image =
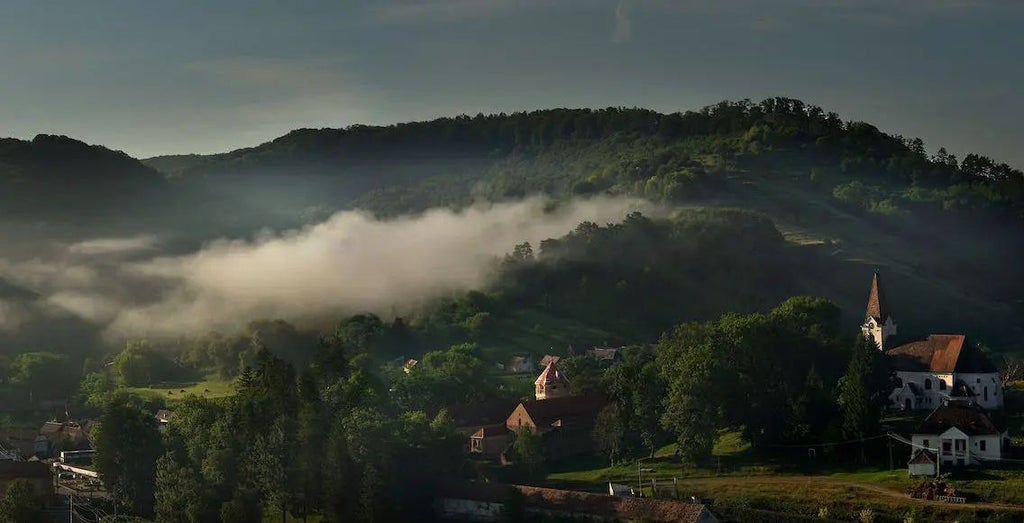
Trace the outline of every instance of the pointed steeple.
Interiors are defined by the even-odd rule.
[[[869,294],[865,320],[861,327],[861,331],[863,335],[872,339],[881,351],[889,348],[887,340],[898,333],[898,327],[892,317],[883,289],[879,273],[876,271],[873,277]]]
[[[873,318],[879,323],[885,323],[889,316],[889,308],[882,287],[879,273],[876,271],[873,277],[869,294],[866,313],[866,318],[870,319]]]
[[[557,367],[557,360],[553,360],[548,363],[544,370],[536,380],[535,385],[536,390],[535,397],[539,400],[567,396],[569,391],[568,388],[568,381],[564,375]]]

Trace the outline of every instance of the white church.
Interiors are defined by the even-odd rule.
[[[894,406],[907,410],[932,410],[949,403],[950,399],[971,403],[988,410],[1001,409],[1003,405],[1003,392],[998,371],[986,355],[961,334],[932,334],[925,339],[891,347],[889,341],[899,330],[888,306],[879,276],[876,272],[871,283],[865,321],[861,327],[863,335],[874,340],[877,346],[889,356],[898,384],[890,396]]]

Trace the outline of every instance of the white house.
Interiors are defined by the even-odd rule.
[[[997,427],[988,412],[975,405],[960,401],[953,401],[949,404],[937,407],[912,435],[911,439],[916,449],[927,449],[932,455],[918,451],[910,462],[912,475],[915,471],[914,465],[919,465],[916,469],[919,473],[928,471],[923,462],[922,454],[934,461],[937,454],[940,467],[974,465],[1002,458],[1003,441],[1008,439],[1007,432]]]
[[[1003,391],[998,371],[981,350],[969,343],[964,335],[931,335],[925,340],[912,342],[895,347],[886,351],[890,358],[890,364],[895,373],[898,385],[889,397],[895,406],[907,410],[933,409],[953,399],[969,400],[986,409],[1000,409],[1003,405]]]
[[[888,339],[898,333],[898,327],[891,315],[881,283],[880,275],[875,271],[872,281],[868,299],[865,321],[861,326],[862,335],[873,340],[880,350],[886,350]]]

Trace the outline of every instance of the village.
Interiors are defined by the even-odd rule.
[[[517,379],[527,376],[534,382],[530,399],[499,399],[444,407],[461,438],[465,455],[487,482],[445,481],[438,485],[435,504],[438,516],[449,519],[499,520],[511,491],[523,496],[527,510],[543,513],[637,520],[716,522],[714,500],[707,497],[709,491],[701,486],[701,475],[721,476],[720,480],[748,481],[741,469],[723,472],[721,455],[716,472],[676,466],[669,445],[650,456],[619,457],[619,463],[588,475],[572,469],[595,467],[592,457],[601,454],[598,419],[611,400],[601,393],[573,394],[572,379],[560,365],[564,358],[588,357],[597,368],[608,369],[623,364],[625,347],[596,347],[537,358],[523,353],[498,366],[498,372]],[[892,389],[887,399],[888,423],[865,439],[884,440],[888,447],[891,484],[914,486],[901,495],[928,503],[971,506],[993,502],[1017,511],[1024,508],[999,498],[983,499],[980,493],[963,492],[951,485],[959,478],[970,478],[984,471],[1006,470],[1010,478],[1024,461],[1024,449],[1015,445],[1007,420],[1017,419],[1005,377],[989,357],[963,334],[928,334],[919,338],[901,338],[895,312],[890,307],[880,276],[876,272],[870,284],[865,317],[859,331],[885,355],[891,372]],[[84,508],[99,513],[116,510],[91,462],[95,452],[90,441],[97,420],[44,420],[37,430],[5,428],[0,437],[0,495],[12,479],[28,479],[49,499],[51,514],[81,513]],[[797,446],[789,455],[811,463],[816,477],[827,472],[815,460],[832,452],[854,452],[863,441],[826,441]],[[517,439],[535,437],[541,460],[552,472],[546,476],[523,475],[515,448]],[[152,413],[152,423],[162,431],[174,423],[174,410],[161,409]],[[404,374],[417,373],[418,360],[409,359],[401,367]],[[896,454],[910,458],[894,464],[893,446],[903,449]],[[865,464],[865,470],[875,470],[877,465]]]

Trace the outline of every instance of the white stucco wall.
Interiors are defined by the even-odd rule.
[[[977,404],[986,409],[992,410],[1002,408],[1003,404],[1003,393],[1001,384],[998,373],[986,373],[972,374],[964,373],[962,374],[957,374],[956,378],[965,382],[975,392]],[[985,395],[986,389],[988,393],[987,400]]]
[[[886,343],[886,338],[898,334],[898,328],[891,316],[885,320],[885,324],[879,324],[872,318],[868,318],[866,322],[862,326],[862,331],[863,335],[869,337],[874,340],[876,344],[881,350],[885,350],[889,348]]]
[[[911,476],[934,476],[936,472],[934,464],[910,464],[908,467]]]
[[[1002,435],[991,435],[969,436],[955,428],[951,428],[941,435],[912,434],[911,440],[915,448],[926,447],[940,454],[940,440],[945,439],[967,439],[967,449],[969,453],[970,462],[974,464],[983,463],[985,458],[990,459],[998,459],[1002,457],[1001,450]],[[985,441],[985,450],[981,450],[981,441]]]
[[[904,384],[913,383],[921,390],[922,397],[911,407],[918,410],[930,410],[942,405],[952,391],[953,385],[957,380],[964,381],[976,394],[975,400],[978,405],[987,410],[997,410],[1003,408],[1003,393],[998,373],[970,374],[948,374],[925,372],[917,372],[897,371],[896,375]],[[891,398],[895,407],[902,407],[904,397],[896,394],[897,388]],[[931,390],[925,387],[925,380],[931,380]],[[984,397],[987,387],[988,397]]]

